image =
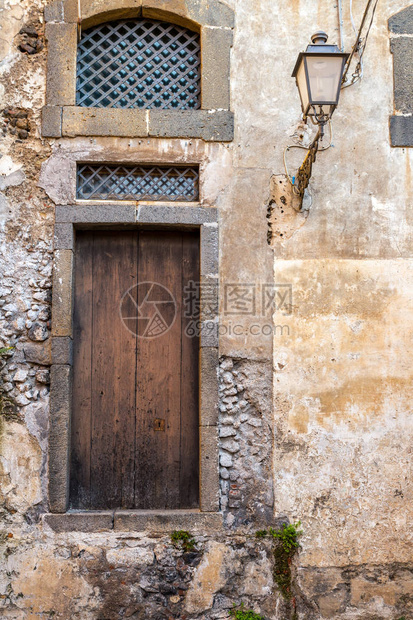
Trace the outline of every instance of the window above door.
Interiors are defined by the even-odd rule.
[[[77,178],[76,197],[80,200],[115,200],[148,201],[197,202],[199,198],[199,166],[184,166],[140,165],[134,166],[123,164],[93,163],[79,163],[77,167]]]

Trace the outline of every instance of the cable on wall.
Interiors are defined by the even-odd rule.
[[[338,5],[337,3],[338,9],[339,28],[340,48],[341,52],[344,52],[344,36],[343,32],[344,28],[343,16],[342,7],[342,0],[338,0]]]
[[[344,71],[342,81],[342,88],[346,88],[354,84],[362,78],[364,69],[363,64],[363,56],[366,48],[367,42],[373,22],[378,3],[378,0],[368,0],[358,33],[356,29],[352,9],[352,0],[350,0],[350,16],[353,29],[357,34],[357,37]],[[347,76],[354,57],[358,59],[355,69],[350,79],[347,82]],[[368,25],[364,35],[363,32],[367,23]],[[370,21],[368,21],[370,15]]]

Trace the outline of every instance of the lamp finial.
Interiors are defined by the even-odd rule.
[[[311,40],[314,45],[325,45],[328,39],[328,35],[323,31],[318,31],[312,35]]]

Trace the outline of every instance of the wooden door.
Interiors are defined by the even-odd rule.
[[[199,282],[199,235],[195,233],[148,231],[106,232],[86,231],[77,233],[75,269],[73,402],[72,407],[70,504],[72,508],[87,509],[172,509],[197,507],[199,503],[199,440],[198,379],[199,340],[190,329],[188,337],[185,330],[191,318],[186,316],[185,289],[190,281]]]

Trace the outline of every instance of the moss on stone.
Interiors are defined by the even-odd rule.
[[[245,609],[243,602],[240,607],[241,608],[235,609],[235,608],[230,611],[230,616],[236,620],[265,620],[265,618],[257,613],[250,609]]]
[[[172,543],[176,546],[180,543],[185,553],[196,551],[195,540],[189,532],[182,530],[174,530],[171,535],[171,539]]]

